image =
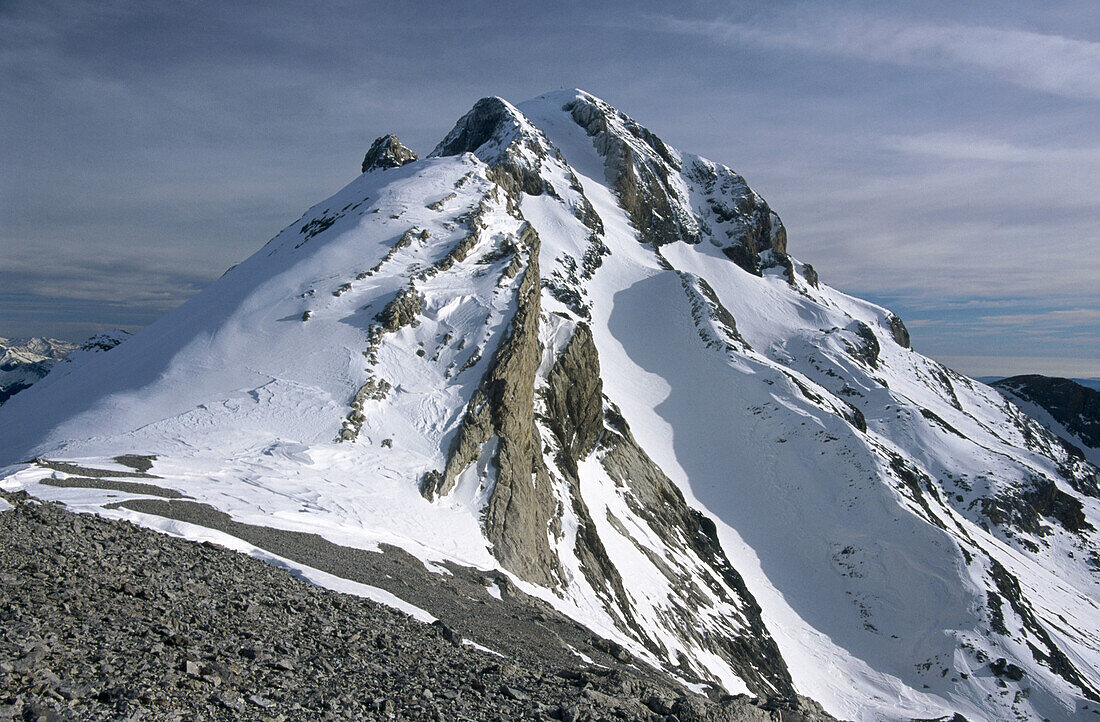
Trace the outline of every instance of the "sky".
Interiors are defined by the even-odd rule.
[[[138,329],[179,304],[355,177],[371,140],[391,131],[423,156],[478,98],[495,94],[517,103],[552,89],[580,87],[616,105],[675,147],[724,163],[741,173],[784,219],[793,256],[816,266],[824,283],[891,308],[907,322],[916,349],[975,377],[1030,372],[1100,378],[1100,7],[1093,2],[764,2],[632,3],[424,2],[95,2],[0,0],[0,337],[49,336],[75,341],[110,328]]]

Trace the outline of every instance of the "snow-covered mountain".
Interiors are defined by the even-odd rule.
[[[63,368],[59,373],[67,372],[70,363],[77,362],[86,355],[100,353],[116,346],[130,334],[124,330],[115,330],[97,334],[80,344],[49,338],[10,339],[0,338],[0,405],[15,394],[26,389],[44,377],[60,364]]]
[[[1071,379],[1038,375],[1021,375],[999,380],[991,384],[1015,404],[1042,423],[1055,434],[1069,441],[1094,465],[1100,465],[1100,392]]]
[[[12,339],[0,337],[0,404],[45,376],[56,363],[79,346],[73,343],[51,338],[34,338]]]
[[[844,718],[1071,719],[1100,711],[1100,562],[1097,470],[998,393],[912,351],[903,321],[886,310],[832,289],[787,252],[787,228],[735,171],[675,149],[618,110],[581,90],[546,94],[516,107],[498,97],[479,100],[427,158],[419,159],[393,136],[379,138],[364,161],[362,173],[196,297],[118,347],[37,384],[0,408],[0,463],[6,463],[2,486],[179,534],[231,543],[249,528],[312,533],[337,546],[412,554],[445,584],[455,568],[480,570],[548,603],[636,659],[692,684],[766,697],[804,694]],[[393,584],[389,591],[430,614],[434,600]]]

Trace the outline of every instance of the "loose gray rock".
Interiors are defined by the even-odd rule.
[[[14,507],[0,515],[0,693],[0,720],[267,720],[360,719],[453,720],[604,719],[650,720],[654,714],[645,702],[654,696],[671,701],[672,710],[692,709],[695,720],[775,719],[758,703],[744,702],[746,714],[729,715],[729,705],[690,693],[653,671],[563,664],[532,643],[518,648],[508,662],[460,643],[458,633],[446,625],[429,626],[371,601],[312,586],[254,558],[214,546],[161,535],[126,522],[73,514],[53,503],[29,503],[25,494],[0,493]],[[534,621],[515,619],[515,634]],[[194,504],[186,501],[150,500],[162,504]]]

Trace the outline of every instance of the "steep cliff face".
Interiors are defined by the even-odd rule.
[[[1008,394],[1009,398],[1035,405],[1048,413],[1052,419],[1072,436],[1071,442],[1076,440],[1091,450],[1100,451],[1100,392],[1077,383],[1069,379],[1036,375],[1024,375],[1003,379],[994,383],[994,387]]]
[[[603,395],[598,352],[588,325],[578,324],[547,377],[544,392],[543,434],[560,479],[566,481],[563,491],[574,512],[578,529],[574,550],[585,580],[604,602],[619,613],[623,632],[637,639],[661,659],[670,657],[664,638],[671,633],[678,642],[695,648],[696,654],[680,658],[681,671],[706,678],[706,668],[691,661],[702,651],[725,661],[755,694],[766,697],[794,695],[795,690],[781,655],[760,617],[760,608],[721,548],[712,521],[687,505],[683,495],[637,443],[619,409]],[[678,593],[668,595],[662,627],[654,628],[636,613],[636,603],[623,581],[619,568],[611,560],[581,489],[581,464],[590,459],[599,463],[622,507],[618,514],[607,504],[604,521],[623,539],[628,540],[652,567],[649,573],[660,576]]]
[[[3,486],[201,538],[203,519],[260,540],[264,528],[361,553],[399,549],[439,583],[401,586],[392,569],[373,578],[412,604],[442,605],[471,619],[482,596],[543,630],[549,619],[518,603],[519,590],[592,631],[587,643],[558,635],[556,653],[645,667],[715,694],[752,694],[772,705],[808,694],[838,716],[850,718],[1073,718],[1096,709],[1100,652],[1095,582],[1100,564],[1097,468],[990,389],[913,352],[903,321],[886,310],[831,289],[788,252],[787,231],[777,214],[732,169],[676,150],[622,112],[580,90],[545,95],[517,106],[497,97],[479,100],[427,158],[417,159],[391,135],[376,142],[358,179],[315,207],[202,294],[104,357],[72,369],[65,379],[18,395],[0,409]],[[143,482],[114,478],[120,460],[141,457]],[[470,579],[484,580],[484,593],[468,594]]]
[[[538,338],[540,304],[537,236],[526,225],[517,240],[528,261],[515,292],[516,311],[469,405],[453,440],[443,473],[429,472],[422,483],[422,492],[429,500],[451,493],[463,472],[484,456],[491,459],[497,473],[490,481],[488,505],[482,510],[485,531],[501,564],[526,580],[549,587],[560,585],[560,563],[550,548],[547,529],[553,520],[555,502],[540,451],[534,416],[534,381],[541,354]]]
[[[727,256],[747,271],[759,275],[762,268],[782,264],[786,259],[786,231],[780,219],[760,196],[750,190],[742,177],[725,167],[672,149],[646,128],[598,98],[581,93],[561,107],[592,137],[594,146],[604,159],[605,175],[642,241],[657,246],[677,241],[695,244],[705,239],[720,247]]]

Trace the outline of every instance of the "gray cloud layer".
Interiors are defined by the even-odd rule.
[[[960,24],[930,24],[925,22],[816,8],[807,4],[792,12],[781,13],[780,23],[764,27],[748,22],[731,22],[724,20],[685,20],[668,17],[659,18],[669,29],[705,36],[727,44],[754,44],[778,49],[828,53],[871,62],[965,70],[985,74],[1002,81],[1070,98],[1100,99],[1100,43],[1053,34],[1018,29]]]
[[[550,6],[532,3],[289,3],[227,6],[196,2],[98,3],[24,2],[0,4],[0,128],[9,141],[0,146],[0,335],[49,334],[77,338],[107,325],[138,327],[190,295],[354,176],[362,153],[373,137],[392,130],[418,151],[428,151],[478,96],[497,94],[518,101],[557,87],[583,86],[630,113],[672,144],[737,168],[778,210],[791,230],[791,251],[819,268],[827,282],[892,307],[910,321],[920,350],[957,361],[963,371],[1022,363],[1019,358],[1062,358],[1067,373],[1100,376],[1100,299],[1097,292],[1100,167],[1100,19],[1087,2],[1039,8],[1024,2],[927,3],[896,9],[859,1],[837,5],[692,3],[675,12],[656,2]]]

